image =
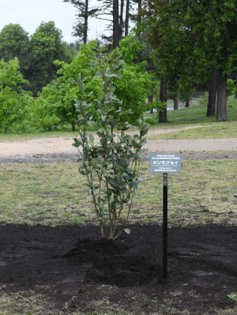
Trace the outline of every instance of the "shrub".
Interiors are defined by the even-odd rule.
[[[85,82],[87,78],[82,79],[80,74],[77,81],[80,92],[80,100],[76,100],[76,107],[78,112],[79,132],[79,137],[74,139],[74,146],[77,147],[80,153],[79,162],[79,172],[87,178],[87,182],[88,192],[91,196],[95,211],[100,225],[102,237],[105,237],[104,226],[109,222],[110,230],[109,239],[115,239],[120,235],[127,223],[131,208],[134,195],[140,181],[139,174],[140,159],[142,148],[146,141],[144,137],[148,130],[148,125],[139,119],[139,135],[129,136],[124,132],[130,128],[128,121],[120,118],[133,114],[132,109],[126,110],[121,107],[122,101],[115,96],[114,80],[120,79],[118,74],[122,66],[122,62],[116,63],[120,57],[118,52],[107,58],[101,54],[97,61],[97,66],[99,66],[99,70],[95,76],[102,78],[102,98],[91,101],[92,92],[88,95],[85,91]],[[88,133],[88,122],[91,116],[91,105],[97,114],[97,119],[92,122],[95,130],[97,130],[95,138],[92,133]],[[117,227],[121,222],[123,226],[116,236]]]

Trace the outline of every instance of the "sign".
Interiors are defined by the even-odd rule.
[[[182,158],[180,153],[172,153],[174,154],[166,153],[150,153],[150,173],[163,173],[163,278],[167,280],[168,272],[168,173],[181,173]]]
[[[153,173],[181,173],[182,160],[182,156],[181,153],[151,153],[150,156],[150,172]]]

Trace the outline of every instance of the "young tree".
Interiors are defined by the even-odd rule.
[[[122,118],[125,116],[135,114],[130,109],[125,110],[121,107],[122,103],[115,95],[115,84],[114,79],[119,80],[119,74],[123,64],[120,58],[120,53],[118,50],[113,52],[110,56],[100,54],[96,61],[96,67],[99,68],[96,76],[101,78],[102,92],[100,99],[94,99],[91,104],[87,95],[84,84],[87,80],[86,77],[83,81],[79,75],[77,83],[80,90],[82,99],[76,101],[76,105],[79,117],[79,137],[74,139],[74,146],[78,148],[80,153],[79,162],[79,172],[87,178],[88,193],[91,195],[93,204],[100,226],[101,232],[101,236],[105,237],[104,227],[108,223],[110,227],[109,239],[115,239],[120,235],[127,223],[131,209],[133,198],[139,183],[139,165],[142,147],[146,141],[144,137],[148,130],[148,125],[139,120],[139,134],[132,136],[126,135],[125,132],[129,127],[128,122]],[[97,115],[97,120],[93,122],[99,142],[97,142],[92,134],[88,133],[88,120],[91,114],[90,110],[92,106]],[[116,235],[118,225],[122,225],[122,227]]]
[[[0,129],[4,129],[5,134],[10,126],[11,127],[14,123],[23,121],[25,110],[24,112],[24,107],[26,103],[28,93],[22,89],[21,85],[27,83],[27,81],[23,79],[23,77],[19,69],[20,68],[18,59],[14,58],[8,62],[0,61]]]

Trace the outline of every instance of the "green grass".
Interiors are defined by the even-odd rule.
[[[12,133],[8,134],[0,133],[0,142],[3,141],[16,141],[29,140],[33,138],[35,139],[40,138],[48,138],[55,137],[53,138],[62,137],[76,137],[78,133],[77,131],[73,132],[69,130],[68,131],[64,130],[60,130],[56,131],[45,131],[47,132],[39,131],[34,131],[36,132],[18,134]]]
[[[217,123],[216,122],[212,123],[199,125],[194,128],[186,130],[180,130],[178,131],[176,130],[172,132],[172,129],[168,129],[166,134],[160,134],[152,135],[145,137],[149,140],[156,140],[165,139],[169,140],[174,139],[184,140],[211,139],[232,138],[236,138],[237,132],[237,122],[221,122]],[[183,126],[179,128],[181,129],[186,127],[184,126]]]
[[[60,224],[75,224],[84,225],[89,223],[94,225],[98,224],[91,200],[84,185],[86,179],[77,172],[77,163],[64,163],[60,164],[43,164],[44,168],[39,168],[40,164],[14,164],[0,165],[0,188],[1,200],[0,223],[25,223],[30,225],[41,224],[54,226]],[[234,195],[237,191],[237,177],[236,172],[237,164],[235,160],[209,160],[205,161],[184,161],[181,174],[175,174],[169,175],[169,204],[170,226],[182,226],[203,224],[211,222],[216,223],[224,223],[228,221],[232,224],[237,224],[237,205]],[[162,175],[149,173],[149,162],[142,162],[141,168],[144,181],[140,183],[131,213],[130,223],[144,222],[149,223],[162,223]]]
[[[147,114],[147,119],[148,117],[152,123],[154,119],[154,126],[160,128],[172,127],[177,126],[183,126],[199,124],[207,124],[216,122],[216,116],[206,117],[207,106],[206,103],[204,104],[198,104],[191,106],[191,107],[173,111],[167,111],[167,117],[168,123],[158,123],[157,113],[151,114]],[[237,99],[229,99],[227,102],[227,120],[231,122],[237,121]]]

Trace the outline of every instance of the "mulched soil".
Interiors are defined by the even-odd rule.
[[[237,304],[226,296],[237,291],[237,228],[229,226],[208,225],[204,226],[180,228],[173,228],[169,230],[168,277],[165,281],[162,276],[162,227],[157,225],[130,225],[131,234],[122,233],[120,237],[114,241],[106,239],[101,239],[99,227],[62,226],[52,227],[38,225],[34,226],[20,225],[0,225],[0,274],[1,292],[15,292],[32,290],[36,293],[47,296],[47,303],[51,303],[55,314],[71,314],[77,310],[84,314],[90,314],[94,311],[110,314],[120,314],[105,312],[106,308],[111,310],[111,305],[116,305],[117,309],[122,309],[133,314],[177,314],[167,310],[171,306],[178,311],[186,310],[193,314],[217,314],[212,310],[219,309],[234,308]]]

